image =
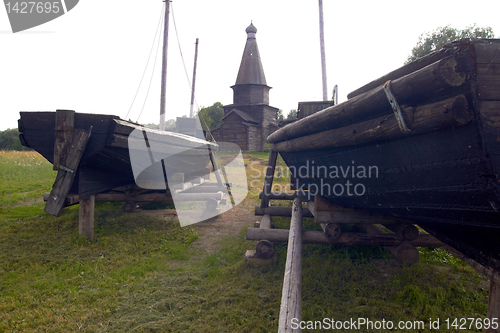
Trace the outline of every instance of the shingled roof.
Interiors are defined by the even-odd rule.
[[[255,36],[257,31],[257,30],[252,23],[245,30],[247,34],[247,39],[235,85],[253,84],[262,85],[267,85],[265,77]]]

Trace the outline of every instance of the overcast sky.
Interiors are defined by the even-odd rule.
[[[111,114],[126,118],[144,70],[163,5],[163,1],[82,0],[73,10],[55,20],[23,32],[12,34],[5,8],[0,8],[0,130],[17,127],[18,111],[54,111],[58,109],[71,109],[78,112]],[[206,107],[218,102],[232,104],[232,86],[235,82],[246,39],[245,30],[252,20],[258,31],[256,36],[268,85],[274,88],[270,91],[270,105],[288,111],[296,108],[299,101],[322,100],[319,34],[318,1],[274,0],[174,0],[172,4],[179,39],[189,78],[192,74],[195,39],[200,39],[196,91],[197,107]],[[403,65],[421,33],[447,25],[461,29],[474,23],[481,27],[492,26],[496,36],[500,36],[500,0],[452,1],[350,1],[324,0],[325,40],[329,97],[335,83],[339,86],[339,102],[345,101],[349,92]],[[184,70],[172,17],[170,21],[166,119],[189,114],[190,87]],[[161,54],[157,61],[155,73],[140,123],[159,122]],[[142,88],[128,117],[136,122],[143,104],[150,76],[148,71],[144,79]]]

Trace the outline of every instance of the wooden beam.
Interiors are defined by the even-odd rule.
[[[301,290],[302,276],[302,207],[300,198],[295,198],[293,202],[293,212],[290,224],[290,229],[288,241],[287,256],[283,285],[279,319],[279,332],[293,332],[291,325],[292,318],[300,322],[302,319]]]
[[[403,239],[409,241],[416,240],[419,236],[419,229],[412,224],[408,223],[391,223],[393,224],[384,223],[383,226],[392,231],[397,235]]]
[[[94,218],[95,196],[93,195],[89,197],[80,201],[79,210],[79,233],[80,237],[84,237],[90,240],[94,238]]]
[[[297,192],[271,192],[269,195],[269,199],[272,200],[292,200],[297,196]],[[260,191],[259,196],[260,200],[261,199],[263,198],[263,193],[264,192]]]
[[[369,235],[365,233],[343,233],[336,239],[330,239],[321,231],[304,231],[302,237],[303,243],[340,245],[353,246],[398,246],[404,243],[406,241],[400,239],[395,235],[388,234],[384,235]],[[266,239],[275,242],[287,242],[289,237],[289,231],[282,229],[267,229],[247,228],[246,240],[257,240]],[[432,236],[427,234],[418,236],[420,237],[415,240],[408,243],[416,247],[441,247],[443,244]]]
[[[271,149],[269,155],[268,164],[266,169],[266,173],[263,188],[263,192],[260,207],[265,208],[269,206],[270,194],[272,189],[272,185],[273,181],[275,168],[278,154],[277,152]]]
[[[272,216],[278,216],[291,217],[293,211],[292,207],[279,206],[275,206],[262,208],[256,205],[255,210],[255,215],[263,215],[268,214]],[[311,212],[307,208],[303,208],[303,217],[314,217]]]
[[[66,165],[59,169],[57,176],[45,207],[45,212],[55,216],[59,216],[65,204],[67,195],[72,185],[76,171],[90,136],[91,128],[89,131],[79,130],[75,130],[72,142],[72,145],[67,156]]]

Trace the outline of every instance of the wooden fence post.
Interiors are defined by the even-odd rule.
[[[94,213],[95,199],[95,195],[92,195],[86,199],[80,200],[79,209],[79,233],[80,237],[85,237],[90,240],[94,238]]]
[[[303,221],[301,200],[297,196],[293,202],[293,210],[290,225],[290,229],[287,252],[287,256],[284,279],[279,319],[279,333],[286,332],[301,332],[300,326],[298,329],[292,329],[292,318],[299,322],[302,320],[301,290],[302,276],[302,227]]]

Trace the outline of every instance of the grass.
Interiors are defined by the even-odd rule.
[[[247,266],[242,259],[245,250],[254,248],[255,242],[245,241],[246,228],[235,234],[221,231],[211,252],[202,246],[207,228],[197,225],[181,228],[176,221],[143,212],[124,214],[119,204],[96,203],[95,222],[95,239],[88,241],[78,236],[78,206],[66,208],[58,219],[44,213],[41,195],[49,190],[55,175],[50,164],[37,154],[29,152],[0,152],[0,173],[2,181],[0,196],[0,332],[272,332],[277,331],[284,268],[286,260],[286,244],[275,244],[277,263],[269,266]],[[466,317],[485,318],[489,281],[441,249],[421,249],[421,263],[410,267],[395,265],[389,255],[381,248],[361,247],[347,247],[305,244],[303,252],[303,273],[302,296],[303,320],[366,318],[373,320],[422,321],[427,325],[421,332],[436,332],[429,329],[429,320]],[[247,199],[254,204],[263,180],[267,157],[263,152],[245,155],[248,182],[255,181]],[[273,223],[280,228],[288,228],[289,218],[274,218]],[[310,219],[305,219],[304,228],[308,230],[320,230]],[[276,175],[279,184],[287,182]],[[358,333],[375,331],[358,329]],[[255,170],[248,168],[253,161]]]

